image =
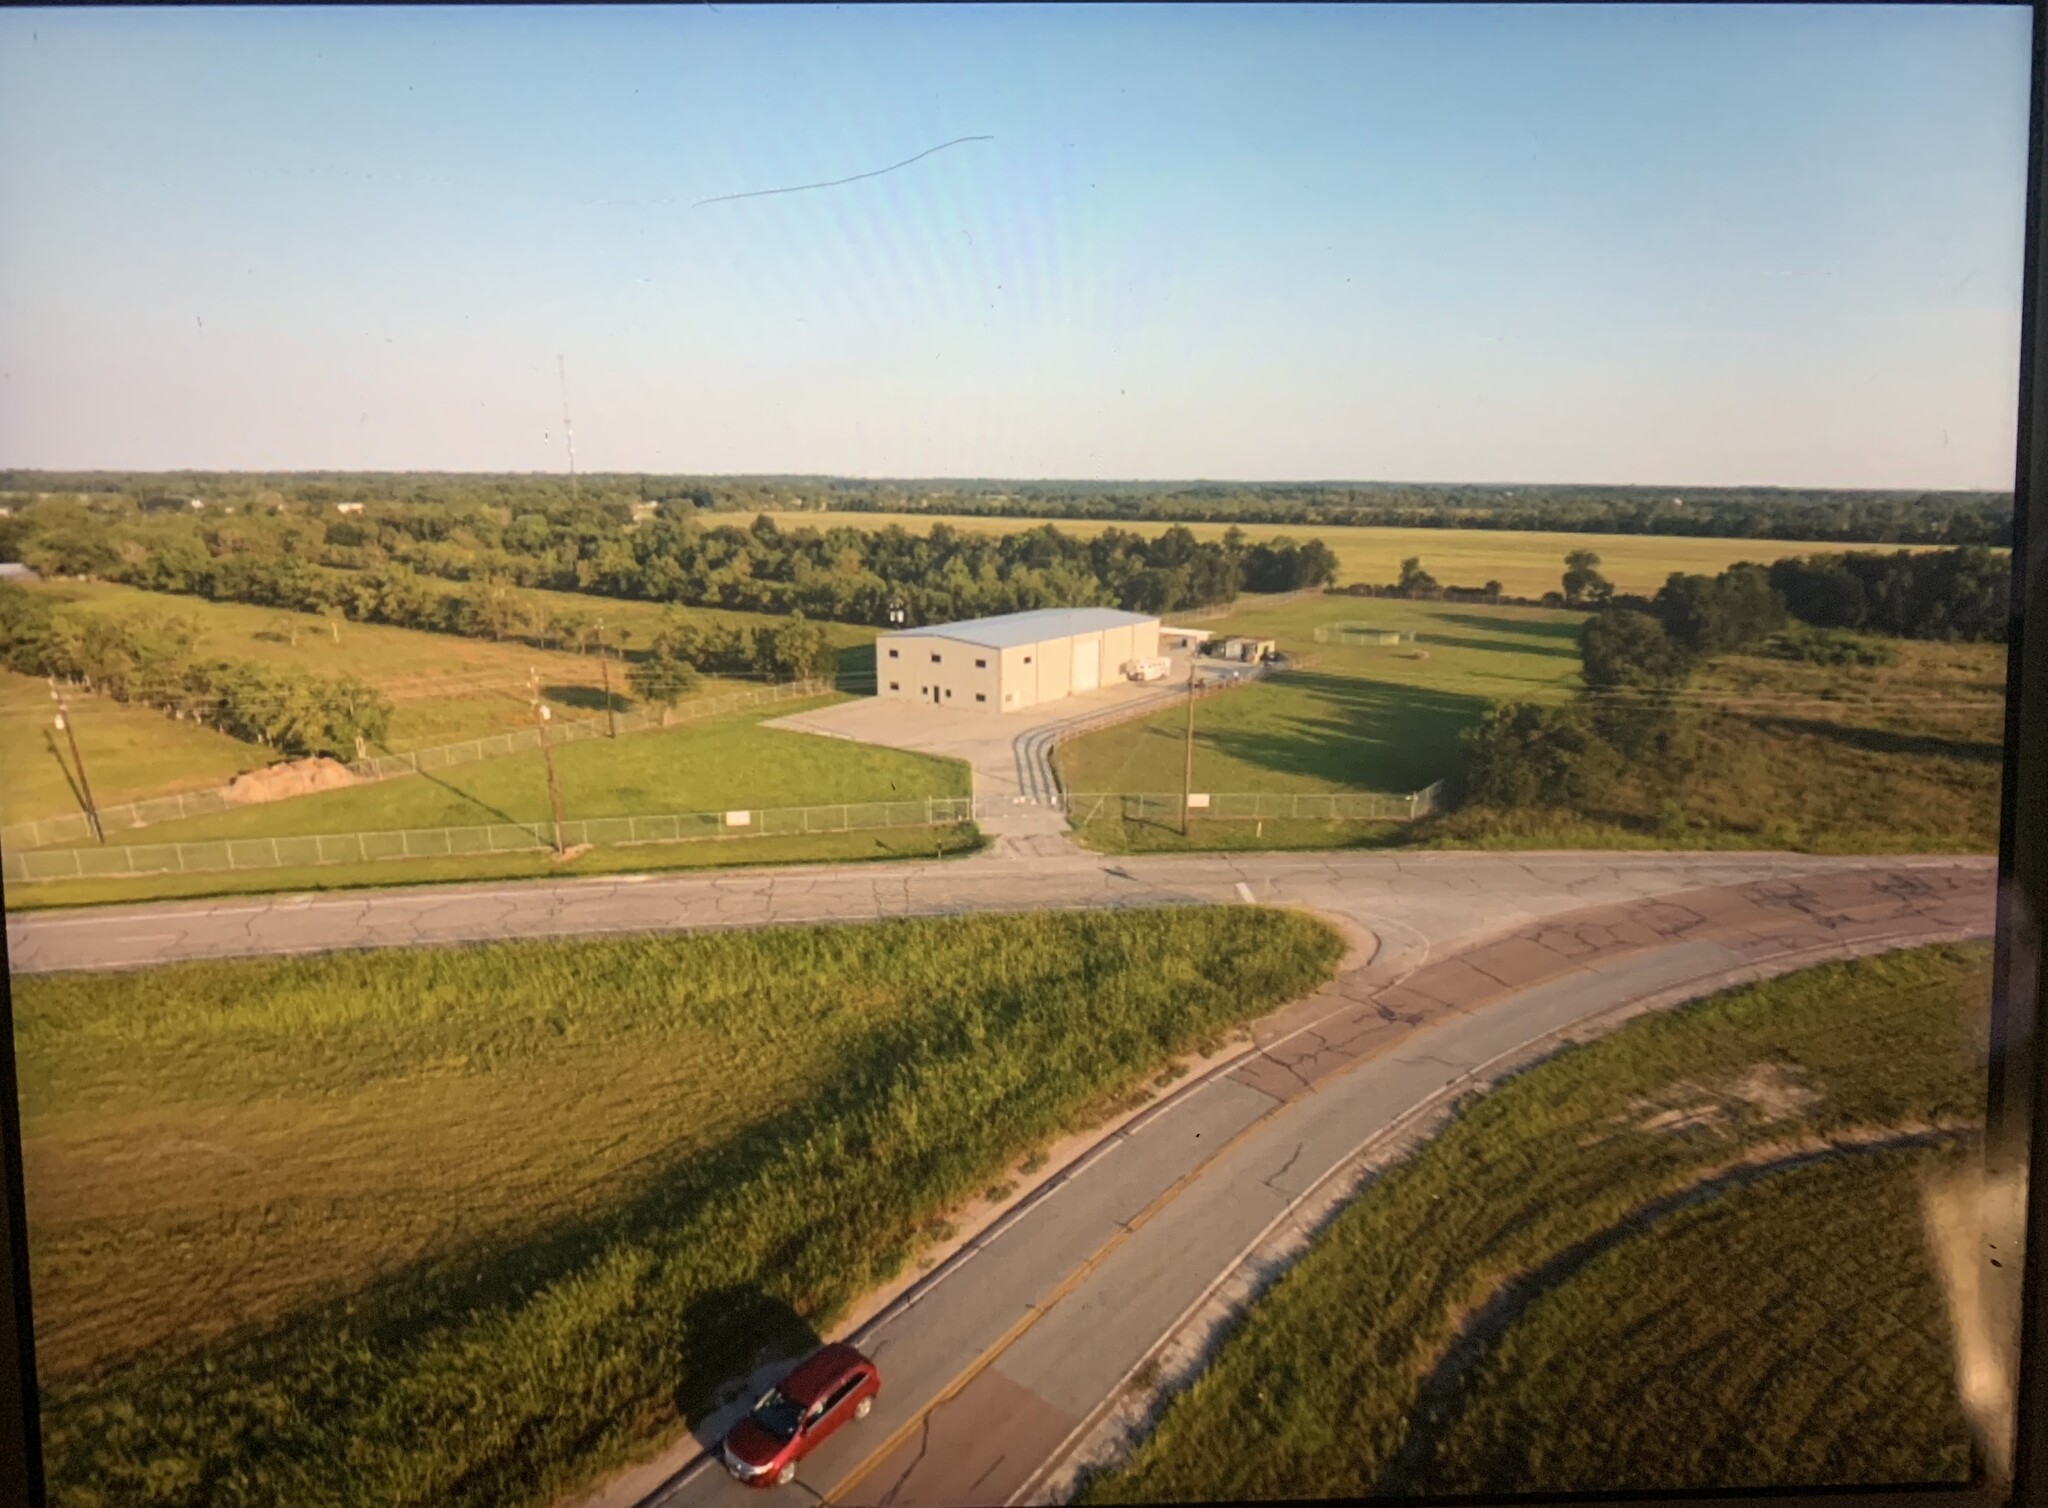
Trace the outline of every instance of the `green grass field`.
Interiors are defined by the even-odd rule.
[[[1411,827],[1381,822],[1195,820],[1186,839],[1173,823],[1097,820],[1081,831],[1086,845],[1113,852],[1405,845],[1512,848],[1786,848],[1821,852],[1990,851],[1997,843],[2006,649],[2001,645],[1888,640],[1898,659],[1892,666],[1820,666],[1749,654],[1715,659],[1696,673],[1686,699],[1697,751],[1690,767],[1639,766],[1593,812],[1463,810]],[[1317,655],[1315,665],[1196,705],[1196,791],[1371,791],[1404,794],[1461,769],[1460,732],[1479,721],[1491,700],[1562,700],[1578,691],[1577,613],[1312,598],[1256,606],[1206,627],[1275,637],[1282,648]],[[1171,710],[1071,740],[1055,756],[1070,791],[1180,791],[1185,712]],[[1416,631],[1413,646],[1361,647],[1314,643],[1314,627],[1344,619]]]
[[[200,653],[288,666],[325,675],[353,675],[382,689],[395,705],[388,747],[399,752],[531,726],[528,673],[538,669],[544,692],[562,716],[593,716],[603,711],[602,668],[597,656],[371,624],[340,623],[338,641],[320,616],[146,591],[112,583],[66,582],[43,583],[33,589],[55,600],[73,601],[93,610],[117,614],[145,609],[188,617],[203,626]],[[651,640],[665,609],[663,604],[523,589],[516,594],[540,612],[604,618],[615,646],[629,656]],[[827,622],[820,625],[849,672],[872,671],[873,628]],[[691,616],[755,630],[782,621],[769,615],[692,607]],[[706,677],[692,698],[718,695],[760,684],[749,678]],[[615,658],[611,668],[614,702],[620,710],[639,708],[625,684],[622,664]],[[461,592],[455,583],[425,580],[426,587],[447,596]]]
[[[1125,1467],[1091,1483],[1085,1501],[1135,1502],[1343,1496],[1454,1485],[1460,1490],[1956,1479],[1968,1468],[1968,1440],[1955,1404],[1949,1338],[1920,1230],[1914,1172],[1954,1162],[1982,1114],[1989,947],[1927,949],[1810,970],[1627,1025],[1603,1040],[1563,1051],[1472,1102],[1418,1153],[1372,1181],[1258,1303]],[[1825,1148],[1816,1138],[1869,1138],[1950,1129],[1950,1141],[1916,1151],[1846,1155],[1717,1193],[1729,1170]],[[1530,1449],[1543,1430],[1557,1430],[1554,1448]]]
[[[1312,988],[1337,965],[1343,941],[1303,914],[1231,908],[939,920],[182,965],[134,973],[23,978],[14,992],[45,1444],[55,1505],[464,1505],[540,1503],[678,1432],[763,1345],[802,1346],[852,1298],[904,1267],[955,1207],[1044,1143],[1128,1103],[1167,1061]]]
[[[592,877],[697,869],[947,859],[979,851],[987,842],[973,822],[932,826],[799,835],[737,836],[672,843],[596,847],[559,862],[547,851],[283,867],[271,869],[10,883],[6,892],[9,912],[159,900],[524,879]]]
[[[74,692],[68,694],[76,733],[94,796],[104,806],[114,806],[144,797],[217,787],[243,771],[268,763],[270,752],[146,708]],[[0,765],[7,773],[0,785],[0,827],[84,810],[66,740],[53,726],[54,705],[45,682],[0,670]]]
[[[1318,597],[1252,606],[1203,628],[1275,638],[1282,649],[1316,656],[1314,667],[1201,701],[1196,708],[1194,788],[1199,791],[1372,791],[1405,794],[1429,784],[1457,767],[1459,732],[1480,720],[1493,699],[1552,700],[1568,696],[1578,687],[1577,613]],[[1183,779],[1185,711],[1175,709],[1074,739],[1055,756],[1062,780],[1073,792],[1180,791]],[[1387,648],[1315,643],[1316,626],[1357,620],[1416,632],[1414,643]]]
[[[1391,583],[1399,577],[1401,560],[1419,555],[1425,568],[1447,585],[1478,587],[1497,578],[1509,595],[1537,598],[1560,587],[1564,555],[1575,549],[1590,549],[1602,556],[1602,571],[1623,592],[1653,593],[1673,570],[1713,574],[1738,561],[1768,562],[1791,556],[1870,548],[1818,542],[1449,529],[1247,524],[1239,527],[1249,540],[1321,538],[1339,557],[1339,583]],[[918,513],[845,513],[789,511],[772,514],[785,529],[829,527],[837,523],[873,531],[892,523],[922,534],[938,521],[963,532],[1013,533],[1052,524],[1062,532],[1086,539],[1111,526],[1152,537],[1173,524],[955,516]],[[1194,522],[1186,525],[1199,539],[1220,539],[1232,525]]]
[[[1965,1428],[1954,1391],[1943,1294],[1929,1267],[1919,1211],[1919,1173],[1927,1153],[1896,1152],[1780,1173],[1624,1239],[1528,1306],[1454,1398],[1419,1484],[1432,1493],[1514,1493],[1966,1480],[1970,1471]]]
[[[666,729],[557,746],[553,753],[566,815],[573,818],[769,808],[971,794],[971,773],[963,762],[763,726],[768,720],[832,701],[828,696]],[[135,836],[148,843],[546,821],[550,813],[543,760],[538,749],[455,767],[153,826]]]
[[[1523,847],[1761,847],[1823,852],[1943,851],[1990,852],[1997,846],[2003,749],[2005,647],[2001,645],[1891,641],[1899,662],[1889,667],[1822,667],[1743,654],[1714,661],[1693,679],[1697,760],[1675,785],[1657,768],[1638,768],[1595,810],[1587,813],[1462,811],[1420,830],[1415,837],[1440,846]]]

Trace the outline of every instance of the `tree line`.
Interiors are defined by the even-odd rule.
[[[599,505],[568,502],[536,512],[381,503],[349,515],[268,508],[227,514],[144,512],[127,503],[53,497],[6,521],[17,556],[49,574],[92,576],[142,587],[497,638],[537,634],[565,643],[588,625],[527,621],[512,588],[526,587],[867,624],[941,622],[1045,607],[1105,605],[1154,614],[1227,603],[1246,585],[1270,592],[1325,585],[1336,577],[1336,556],[1320,540],[1253,543],[1237,529],[1209,542],[1178,526],[1152,538],[1114,528],[1083,540],[1048,526],[1008,535],[972,533],[940,524],[920,535],[893,525],[878,530],[785,528],[763,514],[744,527],[663,511],[623,520]],[[463,584],[460,600],[442,601],[425,585],[428,578]]]
[[[1886,663],[1891,652],[1845,633],[1853,629],[1911,638],[2004,642],[2009,631],[2010,563],[1986,548],[1968,547],[1949,551],[1811,556],[1763,566],[1741,562],[1714,576],[1674,572],[1653,598],[1619,596],[1598,572],[1598,555],[1574,551],[1565,576],[1567,594],[1597,608],[1580,629],[1582,695],[1563,705],[1502,702],[1467,736],[1466,789],[1468,797],[1496,807],[1585,806],[1600,799],[1631,763],[1683,767],[1692,735],[1681,696],[1699,663],[1712,656],[1767,646],[1777,654],[1824,663]]]
[[[76,473],[0,470],[0,495],[28,500],[40,494],[88,494],[149,510],[184,511],[195,496],[208,503],[321,508],[341,502],[464,509],[504,508],[515,514],[580,503],[629,518],[637,507],[712,514],[815,509],[1128,522],[1202,522],[1526,530],[1869,543],[2010,545],[2013,503],[2010,492],[1610,486],[1359,483],[1199,483],[973,479],[884,480],[805,476],[699,476],[602,473],[571,480],[562,475],[393,473]]]
[[[392,708],[381,692],[352,677],[325,677],[285,667],[200,657],[200,627],[179,615],[146,611],[115,617],[49,601],[14,586],[0,585],[0,664],[21,674],[62,679],[118,701],[146,705],[293,756],[322,754],[349,761],[386,736]]]

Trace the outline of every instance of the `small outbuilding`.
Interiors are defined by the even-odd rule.
[[[884,699],[993,712],[1014,711],[1088,691],[1125,678],[1132,663],[1159,657],[1160,619],[1103,607],[1044,609],[883,633],[876,642],[877,694]]]

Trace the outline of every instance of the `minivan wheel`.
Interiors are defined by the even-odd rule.
[[[786,1485],[792,1481],[796,1474],[796,1464],[792,1461],[784,1463],[778,1471],[774,1479],[777,1485]]]
[[[871,1412],[873,1401],[872,1396],[860,1400],[854,1411],[854,1418],[863,1419]]]

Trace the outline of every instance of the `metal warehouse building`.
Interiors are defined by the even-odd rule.
[[[1093,607],[1046,609],[884,633],[875,645],[879,697],[990,712],[1018,710],[1120,681],[1131,662],[1159,655],[1160,620],[1153,616]]]

